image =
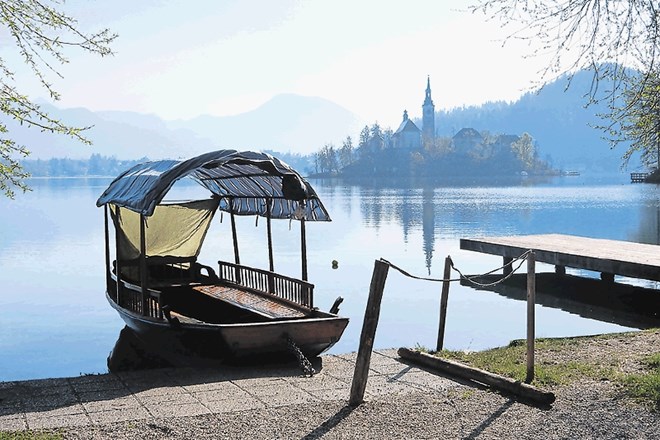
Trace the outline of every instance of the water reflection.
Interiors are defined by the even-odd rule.
[[[120,332],[119,336],[107,359],[108,370],[112,373],[160,368],[181,367],[212,368],[216,369],[247,364],[252,366],[279,365],[293,370],[298,366],[295,356],[289,353],[284,353],[280,355],[269,355],[236,360],[226,360],[221,354],[212,350],[201,350],[200,344],[211,344],[213,341],[188,341],[197,346],[195,350],[188,349],[184,346],[175,345],[170,337],[164,337],[156,334],[148,336],[138,334],[126,325]],[[316,371],[320,371],[322,363],[318,356],[310,360]]]
[[[536,274],[536,304],[562,310],[586,318],[637,329],[655,328],[660,326],[660,297],[658,290],[618,283],[608,283],[600,280],[566,275],[562,276],[551,273]],[[465,280],[460,283],[479,290],[491,291],[508,298],[520,301],[527,301],[527,274],[516,274],[504,282],[488,287],[476,287]],[[499,279],[501,275],[492,275],[475,279],[480,283],[487,284],[492,283]]]
[[[444,238],[455,239],[473,236],[560,233],[654,244],[660,244],[660,187],[653,185],[621,185],[615,180],[609,185],[593,185],[586,179],[565,177],[533,182],[519,178],[485,184],[475,184],[475,180],[430,181],[426,180],[398,180],[385,184],[371,180],[361,181],[358,187],[352,181],[323,180],[323,186],[333,198],[342,192],[350,198],[356,197],[360,202],[360,210],[365,226],[378,229],[387,224],[397,224],[402,230],[404,242],[408,243],[409,237],[421,229],[423,236],[423,245],[421,250],[424,254],[427,273],[431,273],[436,240]]]

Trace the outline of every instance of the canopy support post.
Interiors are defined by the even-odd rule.
[[[140,213],[140,280],[142,295],[142,316],[148,316],[148,296],[147,279],[148,281],[147,273],[146,250],[146,219],[143,213]]]
[[[269,270],[274,273],[274,269],[273,246],[272,241],[271,218],[271,203],[272,199],[268,198],[266,200],[266,209],[267,231],[268,248],[269,256]]]
[[[233,203],[233,198],[229,197],[228,200],[229,200],[230,210],[229,209],[230,215],[231,225],[233,244],[234,250],[235,264],[240,265],[240,260],[236,227],[235,217]]]
[[[111,277],[110,260],[109,237],[108,211],[108,207],[107,203],[104,207],[104,229],[105,251],[105,264],[106,286],[110,286]]]
[[[121,297],[121,285],[122,281],[121,276],[121,270],[120,247],[120,232],[119,228],[120,214],[120,208],[116,205],[116,217],[117,223],[115,226],[115,247],[116,263],[115,267],[116,275],[116,303],[120,306],[122,306]]]
[[[269,258],[269,268],[270,272],[268,275],[268,291],[271,293],[275,293],[274,278],[274,269],[273,246],[272,241],[271,218],[271,203],[272,199],[266,197],[266,209],[267,231],[267,235]]]
[[[306,240],[305,220],[304,218],[300,220],[301,226],[301,252],[302,274],[302,281],[308,281],[307,261]]]

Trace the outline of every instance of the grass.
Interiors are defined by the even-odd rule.
[[[656,353],[647,357],[643,361],[646,371],[645,373],[628,375],[622,380],[629,395],[639,400],[649,402],[653,404],[656,410],[660,410],[660,353]]]
[[[619,367],[619,362],[614,355],[594,361],[573,359],[565,362],[539,361],[539,359],[551,359],[553,355],[543,356],[543,353],[579,350],[578,344],[584,343],[586,338],[595,339],[610,337],[607,335],[592,337],[540,339],[535,340],[536,363],[535,368],[535,376],[532,385],[543,387],[558,385],[569,385],[577,381],[587,379],[611,381],[621,385],[624,394],[645,403],[652,405],[656,410],[660,410],[660,352],[639,360],[643,368],[643,373],[625,374]],[[453,360],[516,380],[524,381],[526,374],[526,341],[511,341],[508,346],[477,352],[465,352],[444,350],[433,355],[446,359]]]
[[[443,351],[435,356],[454,360],[468,364],[474,367],[512,378],[515,380],[524,381],[526,374],[526,348],[525,341],[512,341],[508,346],[477,352]],[[609,365],[597,365],[576,361],[561,363],[535,363],[535,377],[532,385],[540,386],[565,385],[585,377],[599,380],[606,379],[615,380],[615,369]],[[537,339],[535,343],[535,350],[537,354],[542,351],[554,351],[566,349],[577,344],[578,340],[570,339]]]

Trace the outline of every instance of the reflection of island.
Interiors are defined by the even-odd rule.
[[[421,188],[413,186],[395,189],[375,186],[377,187],[362,187],[361,202],[361,210],[366,223],[377,229],[383,222],[391,221],[402,226],[404,242],[407,243],[410,233],[421,228],[423,239],[423,248],[427,270],[430,275],[431,271],[432,261],[435,246],[436,219],[434,195],[435,191],[433,186],[425,186]],[[388,196],[389,192],[393,196]]]
[[[660,327],[660,296],[657,290],[617,283],[607,283],[600,280],[550,273],[536,273],[536,304],[565,311],[586,318],[615,324],[626,327],[642,329]],[[508,298],[525,301],[527,297],[527,274],[516,274],[503,283],[478,289],[492,291]],[[501,274],[478,278],[479,282],[487,284],[501,278]],[[476,287],[466,281],[462,281],[461,285]]]

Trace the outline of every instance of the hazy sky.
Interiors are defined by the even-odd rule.
[[[263,0],[259,1],[233,0],[68,0],[62,8],[75,17],[87,31],[107,26],[120,35],[113,45],[116,55],[102,59],[93,55],[71,56],[71,63],[61,69],[65,79],[51,78],[63,97],[57,105],[64,107],[85,107],[95,110],[127,110],[156,114],[167,119],[187,119],[202,114],[229,115],[251,110],[281,92],[326,98],[354,112],[366,121],[397,128],[404,108],[414,117],[420,117],[426,78],[430,75],[436,110],[497,100],[513,100],[533,86],[544,60],[522,58],[529,48],[513,44],[502,45],[503,32],[498,24],[464,10],[470,0],[413,0],[406,2],[391,0]]]

